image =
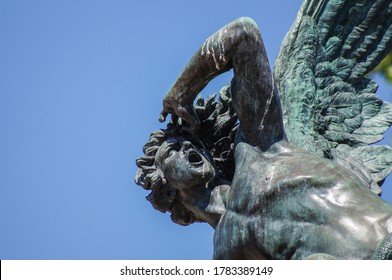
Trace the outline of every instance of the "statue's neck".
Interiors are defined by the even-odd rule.
[[[187,209],[192,212],[195,216],[211,225],[214,229],[216,227],[222,215],[226,210],[226,194],[229,188],[228,182],[219,179],[215,179],[206,186],[201,186],[197,188],[192,188],[192,191],[181,191],[180,194],[182,202]],[[194,191],[196,189],[199,191]]]

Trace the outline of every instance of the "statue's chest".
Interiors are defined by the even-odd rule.
[[[256,215],[261,218],[263,223],[268,222],[269,219],[273,222],[277,220],[283,220],[297,222],[315,223],[317,224],[325,222],[324,213],[328,212],[335,202],[331,200],[331,194],[336,188],[343,184],[338,184],[328,175],[324,175],[313,171],[311,167],[301,169],[297,167],[293,167],[294,164],[290,158],[281,158],[277,157],[272,161],[265,159],[251,162],[245,167],[241,171],[237,169],[230,191],[228,209],[245,216]],[[318,215],[314,215],[317,211]]]

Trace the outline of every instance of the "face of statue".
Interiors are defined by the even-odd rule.
[[[176,137],[174,138],[170,138],[161,145],[156,154],[156,161],[158,166],[161,170],[166,180],[174,187],[178,189],[184,189],[199,185],[205,185],[215,177],[215,170],[210,156],[206,150],[196,143],[181,137]]]

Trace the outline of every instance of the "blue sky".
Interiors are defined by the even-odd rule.
[[[255,19],[261,30],[270,60],[273,64],[283,37],[290,27],[301,1],[223,1],[88,1],[84,0],[50,1],[15,1],[0,1],[0,225],[0,259],[211,259],[213,230],[207,224],[196,224],[184,227],[172,223],[168,215],[154,210],[144,197],[149,194],[132,181],[136,171],[135,160],[143,154],[141,149],[151,132],[163,126],[158,121],[163,97],[191,56],[210,34],[239,16],[249,16]],[[217,92],[230,78],[230,73],[211,83],[206,92]],[[381,84],[380,91],[386,99],[392,100],[392,86]],[[390,179],[384,187],[384,198],[392,203],[392,184]]]

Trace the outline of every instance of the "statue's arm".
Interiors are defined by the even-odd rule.
[[[192,125],[197,125],[198,121],[197,117],[193,109],[193,102],[198,93],[208,84],[208,82],[220,74],[229,70],[232,68],[232,50],[239,38],[238,37],[244,24],[248,19],[242,18],[236,20],[225,26],[209,37],[193,56],[164,98],[163,103],[163,109],[161,113],[164,119],[168,113],[176,115],[182,118]]]
[[[269,123],[280,124],[279,129],[283,132],[281,121],[279,101],[261,36],[256,24],[252,19],[244,17],[232,22],[222,28],[207,39],[194,55],[164,98],[163,103],[163,109],[161,113],[161,121],[164,121],[169,113],[180,117],[189,123],[192,127],[196,127],[199,121],[193,107],[193,102],[198,93],[206,86],[208,82],[218,75],[231,69],[235,72],[231,88],[234,109],[240,121],[243,133],[248,142],[255,145],[260,145],[260,138],[271,138],[271,133],[276,133],[276,127],[271,131],[265,131]]]

